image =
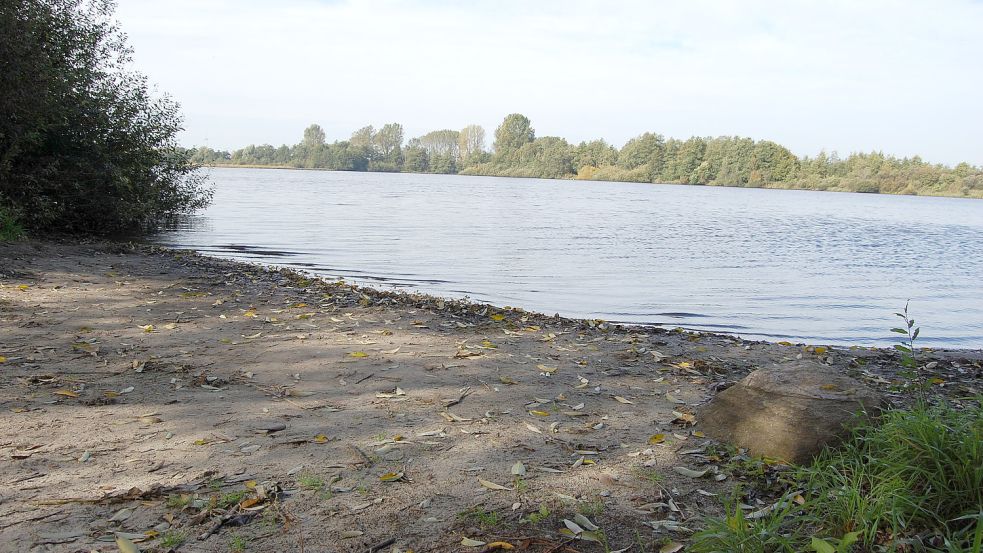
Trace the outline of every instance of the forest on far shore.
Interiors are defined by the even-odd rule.
[[[302,141],[294,145],[250,145],[230,153],[202,146],[189,151],[193,161],[203,165],[262,166],[357,171],[404,172],[662,183],[969,197],[983,197],[983,169],[963,162],[953,167],[925,162],[920,157],[898,158],[879,152],[853,153],[842,159],[835,152],[800,158],[778,143],[741,137],[693,137],[681,140],[647,132],[630,140],[620,150],[601,139],[573,144],[554,136],[537,137],[528,117],[510,113],[495,131],[491,150],[487,149],[485,131],[480,125],[469,125],[460,130],[437,130],[404,142],[403,126],[394,122],[377,129],[370,125],[355,131],[348,140],[326,143],[324,130],[315,123],[304,130]]]

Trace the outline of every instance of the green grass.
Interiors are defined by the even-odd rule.
[[[983,398],[977,398],[974,405],[961,409],[950,406],[920,407],[886,412],[878,421],[857,429],[850,440],[838,449],[827,449],[809,466],[800,468],[794,476],[806,501],[800,506],[788,500],[764,517],[750,521],[732,499],[724,519],[711,519],[706,529],[694,536],[694,544],[687,550],[695,553],[742,552],[853,551],[933,551],[951,553],[980,552],[983,531]],[[855,532],[857,544],[837,546],[841,540]],[[833,549],[812,545],[815,535]]]
[[[159,545],[165,549],[171,549],[176,548],[183,544],[186,541],[187,537],[185,533],[177,530],[168,530],[162,534]]]
[[[320,492],[326,486],[324,479],[316,475],[304,473],[300,475],[297,480],[298,485],[302,488],[316,492]]]
[[[245,551],[248,544],[248,539],[242,536],[234,535],[230,538],[229,547],[230,552],[235,553],[241,553]]]
[[[501,515],[495,511],[488,511],[476,507],[471,509],[458,513],[458,518],[469,522],[473,524],[477,524],[483,529],[488,529],[497,527],[502,521]]]
[[[219,497],[217,504],[220,507],[226,509],[236,506],[249,494],[245,491],[236,491],[232,492],[226,493]]]

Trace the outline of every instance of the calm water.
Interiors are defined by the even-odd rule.
[[[713,330],[754,338],[844,344],[889,344],[896,340],[887,330],[898,323],[894,315],[910,297],[912,311],[922,329],[921,345],[983,348],[983,201],[954,199],[664,185],[425,175],[234,169],[212,169],[215,201],[204,213],[157,237],[159,244],[192,248],[217,256],[293,267],[374,286],[392,286],[570,316]]]

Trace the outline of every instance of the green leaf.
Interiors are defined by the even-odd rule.
[[[813,550],[819,553],[836,553],[836,549],[826,541],[813,537],[811,542],[811,546]]]
[[[913,340],[917,338],[919,334],[920,330],[920,328],[916,328],[914,331],[914,332],[911,339]]]
[[[915,321],[914,319],[910,319],[909,321],[908,319],[907,325],[909,329],[913,327],[915,323]]]
[[[907,353],[911,353],[911,349],[906,346],[902,345],[896,345],[893,347],[897,350]]]
[[[847,548],[844,550],[849,550],[848,548],[852,545],[858,541],[861,532],[857,531],[846,533],[841,539],[839,546],[841,548]]]
[[[904,329],[898,328],[892,328],[891,331],[892,332],[901,334],[906,335],[908,334],[908,331]]]

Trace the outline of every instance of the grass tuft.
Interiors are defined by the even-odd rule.
[[[979,552],[983,536],[983,396],[963,410],[948,405],[928,406],[923,404],[911,409],[886,412],[879,420],[856,429],[850,440],[838,449],[827,449],[809,466],[798,469],[795,477],[806,500],[801,506],[786,500],[765,516],[753,520],[743,513],[736,498],[728,502],[726,518],[709,520],[707,528],[696,535],[689,551],[696,553],[736,552],[859,551],[934,551],[950,553]]]

